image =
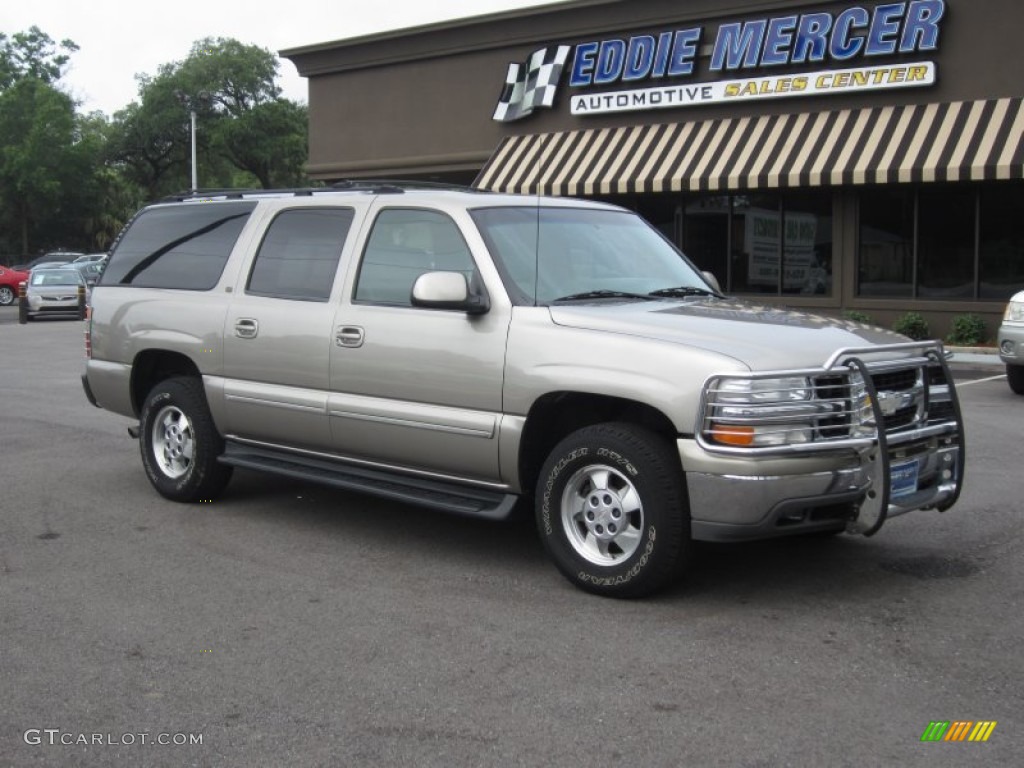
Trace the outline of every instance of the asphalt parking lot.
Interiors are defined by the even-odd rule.
[[[658,598],[627,603],[577,592],[548,564],[529,523],[492,524],[450,517],[315,486],[238,471],[224,498],[210,505],[177,506],[152,492],[123,418],[90,407],[81,392],[82,323],[50,320],[19,327],[14,308],[0,308],[0,762],[4,766],[188,765],[207,766],[763,766],[1014,765],[1024,753],[1022,483],[1024,399],[1011,393],[998,366],[954,363],[968,430],[967,483],[958,506],[945,514],[921,512],[891,521],[876,537],[791,540],[736,546],[701,546],[689,578]],[[931,721],[996,721],[987,743],[920,741]]]

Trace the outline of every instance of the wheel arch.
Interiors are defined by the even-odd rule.
[[[559,391],[545,394],[534,401],[528,414],[519,447],[518,465],[520,488],[525,495],[532,495],[540,471],[551,450],[565,437],[579,429],[601,423],[618,422],[642,426],[673,442],[678,434],[671,420],[660,410],[643,402],[618,397],[574,391]]]
[[[139,415],[146,397],[155,385],[168,378],[180,376],[202,377],[199,369],[195,362],[185,354],[163,349],[148,349],[139,352],[133,360],[130,386],[132,407],[135,414]]]

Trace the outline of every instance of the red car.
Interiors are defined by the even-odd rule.
[[[9,267],[0,266],[0,306],[7,306],[12,304],[17,300],[19,283],[28,280],[29,274],[27,271],[16,270]]]

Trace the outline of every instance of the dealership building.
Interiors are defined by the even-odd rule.
[[[703,269],[713,272],[728,294],[836,314],[855,310],[886,326],[910,310],[926,316],[933,336],[945,336],[959,315],[980,314],[993,335],[1007,298],[1024,287],[1024,7],[1018,0],[908,0],[904,2],[807,2],[803,0],[578,0],[283,51],[309,81],[310,174],[314,179],[399,178],[465,183],[489,190],[601,199],[639,211]]]

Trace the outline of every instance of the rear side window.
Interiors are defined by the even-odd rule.
[[[216,285],[238,237],[256,205],[254,201],[160,206],[143,211],[128,228],[112,254],[100,281],[101,285],[130,285],[142,287],[208,290]]]
[[[248,293],[289,299],[325,301],[329,298],[341,253],[354,217],[354,210],[341,208],[312,208],[283,211],[272,221],[258,251],[246,288]]]

